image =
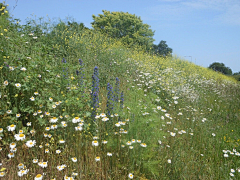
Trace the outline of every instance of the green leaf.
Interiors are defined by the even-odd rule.
[[[38,123],[39,121],[40,126],[42,126],[46,124],[46,121],[44,119],[40,118],[38,118]]]
[[[16,107],[14,107],[12,111],[13,111],[14,114],[18,113],[18,108]]]
[[[84,116],[89,117],[91,116],[91,113],[90,112],[86,112],[86,115]]]

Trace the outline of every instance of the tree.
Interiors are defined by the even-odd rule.
[[[233,74],[234,75],[240,75],[240,71]]]
[[[153,38],[154,32],[151,30],[149,25],[142,22],[141,18],[133,14],[121,12],[112,12],[104,10],[103,9],[103,14],[99,14],[99,16],[92,15],[94,21],[91,23],[93,28],[96,30],[100,30],[101,32],[106,34],[111,37],[119,39],[125,44],[129,46],[138,45],[145,47],[146,49],[150,49],[152,47],[154,39]]]
[[[240,81],[240,71],[235,73],[234,72],[233,77],[238,81]]]
[[[215,71],[217,71],[227,75],[232,75],[232,70],[228,67],[227,67],[222,63],[215,62],[211,64],[208,68],[213,69]]]
[[[155,54],[165,57],[167,56],[171,56],[172,52],[172,49],[169,47],[168,46],[166,43],[166,41],[161,40],[159,44],[157,45],[153,45],[153,50]]]
[[[78,25],[78,23],[74,21],[72,22],[68,21],[67,23],[67,27],[69,31],[71,30],[72,31],[77,30],[75,31],[80,31],[85,29],[89,29],[86,27],[85,26],[83,23],[79,23]]]

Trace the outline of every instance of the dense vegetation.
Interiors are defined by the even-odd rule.
[[[215,62],[211,64],[210,64],[208,68],[220,73],[224,74],[228,76],[230,76],[234,78],[238,81],[240,81],[240,72],[232,73],[232,72],[231,68],[227,67],[226,67],[224,63]]]
[[[137,45],[143,47],[148,50],[150,50],[153,44],[154,39],[153,38],[154,33],[150,28],[149,24],[144,24],[140,17],[137,16],[129,13],[119,12],[112,12],[104,10],[103,9],[103,14],[99,14],[99,16],[95,16],[95,15],[92,16],[94,21],[91,23],[93,28],[110,37],[115,38],[122,42],[125,46],[131,47]]]
[[[214,70],[215,71],[220,72],[226,75],[232,75],[232,70],[228,67],[226,67],[224,63],[221,63],[215,62],[211,64],[210,64],[209,68]]]
[[[0,164],[0,178],[5,179],[133,179],[225,179],[234,178],[239,179],[240,163],[238,159],[240,154],[239,140],[240,98],[239,83],[234,79],[188,62],[175,57],[161,57],[149,54],[139,46],[127,47],[119,40],[106,36],[99,31],[85,28],[83,24],[58,22],[56,25],[42,22],[29,21],[25,26],[20,26],[17,20],[11,20],[5,8],[0,10],[5,12],[0,16],[0,41],[1,45],[0,58]]]

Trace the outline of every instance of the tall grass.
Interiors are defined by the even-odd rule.
[[[0,67],[0,135],[1,159],[0,174],[2,179],[78,179],[221,179],[238,178],[239,164],[239,133],[240,107],[239,84],[233,79],[175,57],[162,58],[145,53],[139,48],[127,49],[119,42],[94,31],[86,29],[71,29],[63,21],[56,25],[49,23],[37,23],[31,20],[27,26],[21,26],[17,23],[9,20],[2,15],[1,20],[1,46],[2,44]]]

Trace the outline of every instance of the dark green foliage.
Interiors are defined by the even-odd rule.
[[[238,75],[233,75],[234,78],[238,81],[240,81],[240,74],[236,74]]]
[[[215,62],[213,63],[209,66],[209,68],[214,70],[215,71],[221,72],[222,73],[226,75],[232,75],[232,70],[228,67],[227,67],[222,63]]]
[[[240,81],[240,71],[235,73],[234,72],[233,77],[238,81]]]
[[[157,45],[153,45],[153,52],[158,55],[163,56],[161,57],[171,56],[172,52],[172,48],[168,47],[168,44],[167,46],[166,41],[161,40],[159,44]]]
[[[232,74],[235,75],[240,75],[240,70],[239,72]]]
[[[68,27],[67,27],[69,31],[77,31],[85,29],[89,29],[86,27],[85,26],[83,23],[79,23],[78,25],[78,23],[74,21],[72,22],[68,21],[67,24]]]

